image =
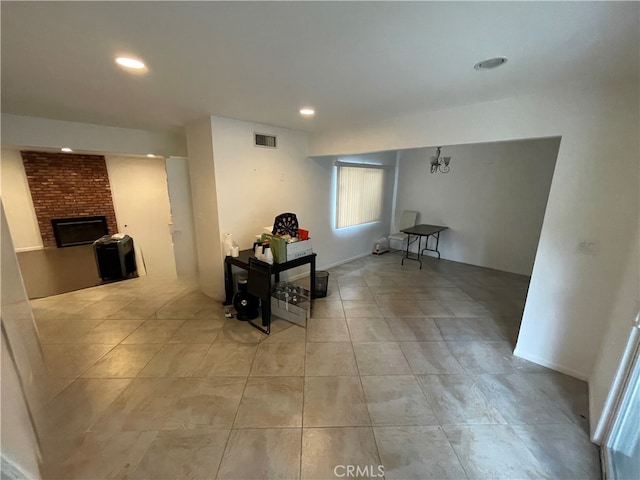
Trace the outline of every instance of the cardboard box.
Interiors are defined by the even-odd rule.
[[[311,241],[310,239],[308,240],[300,241],[286,244],[286,257],[287,261],[289,261],[306,256],[311,255],[313,252]]]
[[[283,263],[309,255],[313,252],[311,240],[300,241],[291,243],[287,243],[283,238],[264,233],[262,236],[263,241],[269,241],[271,251],[273,255],[275,263]]]

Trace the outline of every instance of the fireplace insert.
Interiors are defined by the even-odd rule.
[[[90,217],[80,217],[57,219],[51,220],[57,247],[66,247],[93,243],[94,241],[103,236],[109,234],[106,216],[92,216]]]

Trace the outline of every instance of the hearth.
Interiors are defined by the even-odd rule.
[[[90,244],[101,237],[109,234],[106,216],[91,216],[89,217],[78,217],[58,219],[52,219],[51,221],[57,246],[59,247],[66,247],[86,244]]]

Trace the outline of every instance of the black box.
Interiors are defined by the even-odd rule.
[[[129,235],[119,236],[112,236],[106,235],[97,240],[93,244],[94,252],[99,275],[102,280],[115,280],[124,279],[137,274],[137,269],[133,239]]]

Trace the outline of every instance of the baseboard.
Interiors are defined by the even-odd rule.
[[[317,270],[321,269],[323,270],[333,268],[362,258],[367,257],[371,255],[372,254],[368,252],[366,253],[360,254],[350,258],[336,262],[332,264],[324,265]]]
[[[517,347],[513,354],[517,357],[527,360],[542,366],[559,372],[565,374],[583,381],[588,382],[588,375],[583,372],[580,372],[575,370],[540,357],[522,352],[518,352]]]
[[[33,247],[28,247],[16,248],[15,251],[17,253],[32,251],[42,250],[45,248],[42,246],[31,246]]]
[[[316,270],[326,270],[360,259],[371,255],[371,253],[364,253],[353,257],[330,264],[321,266],[316,268]],[[308,272],[299,274],[289,277],[288,281],[294,281],[309,276]]]

